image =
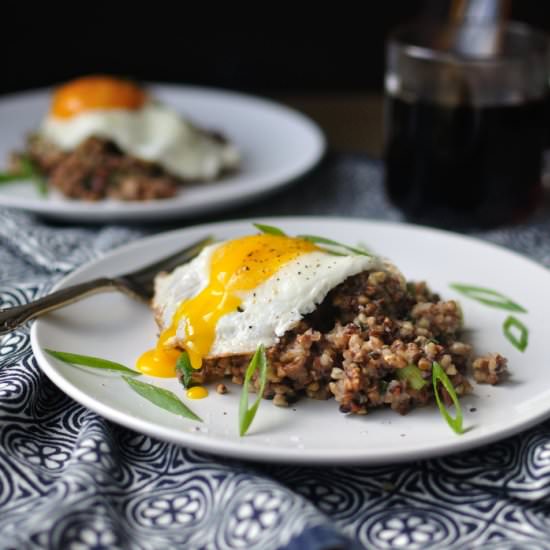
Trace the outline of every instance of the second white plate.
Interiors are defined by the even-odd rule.
[[[39,195],[31,183],[14,183],[0,185],[0,206],[16,207],[58,219],[77,222],[164,221],[171,218],[186,218],[240,204],[266,194],[294,180],[312,168],[320,160],[325,148],[324,137],[319,128],[305,116],[291,109],[270,101],[234,92],[187,86],[157,85],[147,87],[155,97],[203,127],[220,131],[233,141],[242,154],[242,165],[239,172],[215,182],[185,187],[174,198],[144,202],[130,202],[107,200],[93,203],[66,199],[54,191],[44,198]],[[49,108],[50,90],[18,94],[0,99],[0,167],[5,166],[9,152],[22,148],[25,135],[37,128]]]
[[[411,460],[464,450],[493,441],[524,429],[550,414],[550,381],[546,345],[549,334],[547,306],[550,273],[534,262],[496,246],[449,233],[407,225],[321,218],[283,218],[260,221],[282,227],[290,234],[320,234],[349,244],[364,243],[375,252],[391,258],[409,279],[426,281],[445,298],[458,298],[462,303],[469,340],[479,354],[497,350],[509,358],[511,381],[495,387],[474,384],[474,394],[462,400],[467,432],[459,436],[451,431],[435,406],[414,410],[404,418],[389,410],[375,410],[366,417],[349,417],[341,414],[335,401],[315,401],[304,398],[288,409],[277,408],[270,401],[263,401],[248,435],[239,438],[237,426],[240,387],[230,386],[229,395],[218,395],[212,390],[208,398],[198,401],[186,401],[205,421],[201,424],[165,412],[139,397],[118,376],[106,376],[57,362],[43,352],[47,348],[101,356],[132,366],[142,351],[154,345],[157,329],[148,308],[118,294],[98,295],[38,320],[32,328],[32,347],[40,365],[49,378],[71,397],[103,416],[137,431],[193,448],[229,456],[274,462],[319,463],[382,463]],[[98,276],[120,274],[163,256],[209,233],[223,239],[254,232],[250,221],[238,221],[189,228],[147,238],[117,250],[67,277],[58,287],[62,287]],[[529,329],[529,345],[522,354],[503,336],[502,325],[509,313],[459,296],[449,286],[454,281],[495,289],[525,307],[528,312],[515,314]],[[154,383],[171,390],[186,400],[183,390],[175,379],[148,379]]]

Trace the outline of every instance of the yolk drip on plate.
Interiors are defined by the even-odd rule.
[[[182,351],[172,348],[166,348],[161,345],[157,345],[157,347],[147,351],[142,354],[137,361],[137,368],[144,374],[160,377],[173,377],[176,375],[175,368],[176,363]]]
[[[208,396],[208,390],[205,388],[201,386],[195,386],[190,388],[189,388],[186,393],[187,397],[191,399],[200,399],[204,398]]]
[[[113,109],[136,110],[143,106],[147,98],[146,94],[142,89],[130,82],[107,76],[88,76],[70,82],[57,89],[54,94],[50,113],[57,118],[67,119],[87,111],[101,109]]]
[[[173,317],[171,326],[161,333],[156,348],[146,352],[138,359],[137,367],[141,372],[155,376],[169,377],[176,375],[175,365],[179,354],[173,347],[178,327],[183,320],[185,329],[185,339],[179,343],[188,353],[192,367],[196,369],[201,367],[203,358],[207,356],[215,339],[218,320],[223,316],[236,310],[241,303],[239,292],[253,290],[267,280],[286,264],[303,254],[318,250],[314,244],[302,239],[276,235],[260,234],[228,241],[214,250],[211,260],[208,285],[195,296],[181,303]]]

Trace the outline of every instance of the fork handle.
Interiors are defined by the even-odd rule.
[[[22,305],[0,310],[0,335],[7,334],[27,321],[44,314],[75,302],[83,298],[99,292],[119,290],[126,290],[119,280],[103,277],[75,285],[59,290],[28,304]]]

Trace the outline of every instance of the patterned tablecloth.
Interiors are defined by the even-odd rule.
[[[550,548],[550,420],[522,434],[472,452],[397,466],[315,468],[248,463],[198,453],[135,433],[109,422],[72,401],[51,384],[40,371],[30,349],[28,328],[19,329],[0,342],[0,548],[60,548],[64,549],[137,548],[233,549],[426,548]],[[0,209],[0,306],[22,304],[47,292],[55,282],[76,267],[118,245],[161,228],[111,226],[99,228],[55,226],[22,213]],[[292,214],[341,215],[400,220],[399,214],[387,204],[383,196],[380,165],[365,158],[351,155],[328,158],[316,171],[296,185],[263,201],[223,215],[229,217]],[[481,237],[522,252],[550,267],[550,209],[547,204],[527,225],[480,233]]]

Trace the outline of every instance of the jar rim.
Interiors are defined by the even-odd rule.
[[[472,23],[465,25],[448,24],[431,21],[416,21],[398,27],[392,31],[388,37],[388,46],[401,50],[402,54],[412,59],[464,66],[495,66],[528,61],[534,56],[548,56],[550,52],[550,36],[535,28],[520,22],[510,22],[502,24]],[[482,33],[497,33],[503,49],[498,55],[479,54],[475,55],[456,50],[457,40],[461,33],[472,31]],[[517,51],[512,51],[511,41],[515,41],[515,45],[522,45]]]

